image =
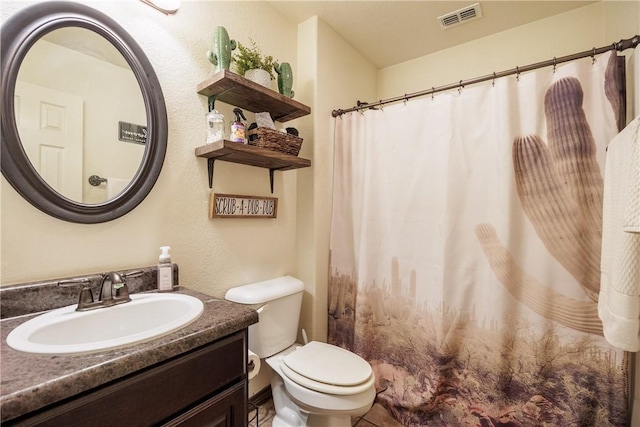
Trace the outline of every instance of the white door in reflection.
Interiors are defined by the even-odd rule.
[[[83,188],[83,101],[81,97],[17,80],[15,92],[16,121],[24,149],[34,167],[45,181],[56,191],[66,197],[78,201],[83,200],[82,194]]]

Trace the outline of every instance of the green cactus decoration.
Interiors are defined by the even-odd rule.
[[[212,40],[212,49],[207,52],[207,57],[212,64],[215,65],[215,73],[224,70],[229,70],[232,56],[232,51],[236,49],[237,45],[235,40],[230,39],[226,29],[219,25],[215,30]]]
[[[545,97],[545,112],[548,128],[548,147],[537,134],[514,138],[512,153],[517,192],[524,211],[547,250],[578,282],[590,301],[582,301],[570,298],[541,283],[521,269],[506,247],[501,243],[493,227],[487,223],[476,226],[476,236],[496,277],[517,300],[544,317],[581,332],[603,335],[601,322],[598,316],[597,305],[600,286],[600,263],[603,191],[603,182],[596,156],[596,146],[582,106],[583,94],[579,81],[573,77],[557,80],[548,90]],[[617,75],[609,70],[616,65],[613,54],[605,75],[605,91],[615,114],[619,113],[620,104],[615,95],[618,86]]]
[[[283,62],[281,65],[276,62],[274,65],[274,69],[278,76],[278,88],[280,93],[290,98],[293,98],[295,94],[292,89],[293,81],[293,75],[291,67],[289,63]]]

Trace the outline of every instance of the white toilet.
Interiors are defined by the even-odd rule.
[[[283,277],[229,289],[224,298],[238,303],[257,306],[260,322],[249,327],[249,349],[255,353],[272,368],[271,387],[276,414],[272,426],[324,426],[328,427],[351,426],[351,417],[365,414],[372,406],[375,396],[375,377],[370,365],[362,358],[342,348],[325,343],[312,341],[305,345],[295,344],[303,293],[303,282],[290,276]]]

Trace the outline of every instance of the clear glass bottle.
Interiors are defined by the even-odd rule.
[[[216,142],[216,141],[224,139],[225,135],[225,126],[224,115],[220,113],[215,109],[206,114],[207,136],[206,143],[209,144]]]

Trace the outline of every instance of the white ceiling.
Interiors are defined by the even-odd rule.
[[[595,1],[526,1],[522,0],[510,1],[481,1],[477,0],[459,1],[395,1],[391,0],[381,1],[304,1],[269,1],[272,5],[291,20],[300,23],[315,15],[330,26],[377,68],[382,68],[416,58],[482,37],[593,3]],[[471,5],[480,2],[482,17],[444,30],[440,26],[437,17]]]
[[[50,42],[98,59],[104,61],[108,62],[125,69],[131,69],[126,60],[113,44],[99,34],[87,29],[80,27],[65,27],[49,32],[42,38]]]

